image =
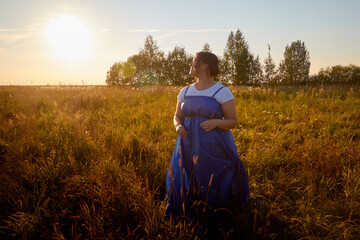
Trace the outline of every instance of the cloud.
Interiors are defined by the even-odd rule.
[[[35,22],[27,26],[22,30],[26,31],[38,31],[43,25],[44,24],[39,22]]]
[[[215,32],[224,32],[237,31],[234,29],[177,29],[171,30],[153,29],[131,29],[125,31],[132,32],[138,32],[161,33],[198,33]]]
[[[22,39],[26,38],[30,36],[30,34],[1,34],[0,32],[0,40],[4,42],[6,44],[10,44],[18,41]]]
[[[178,33],[176,32],[168,32],[170,33],[165,33],[160,35],[155,38],[158,40],[160,40],[172,37],[176,35]]]
[[[110,32],[111,30],[112,29],[104,28],[102,29],[98,29],[99,32]]]
[[[168,38],[176,36],[177,34],[188,33],[230,33],[231,31],[235,32],[237,29],[222,29],[210,28],[208,29],[158,29],[128,29],[124,30],[127,32],[142,33],[148,33],[157,34],[156,39],[159,40]],[[242,30],[243,32],[247,32],[251,30]]]
[[[5,28],[0,28],[0,32],[27,32],[36,31],[40,29],[43,25],[43,24],[39,22],[36,22],[32,23],[22,28],[11,28],[13,29]]]
[[[0,29],[0,41],[2,41],[6,44],[11,44],[27,38],[34,37],[32,36],[36,35],[41,28],[43,24],[39,22],[34,22],[22,28],[4,29]]]

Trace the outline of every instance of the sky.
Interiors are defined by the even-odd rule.
[[[98,0],[30,0],[0,0],[0,85],[105,85],[106,73],[115,62],[124,61],[132,55],[137,54],[144,44],[146,36],[151,35],[161,50],[166,54],[177,46],[184,47],[187,53],[194,54],[202,49],[204,44],[208,43],[212,51],[219,56],[223,55],[229,33],[238,29],[244,34],[251,53],[260,57],[262,64],[268,53],[268,45],[270,45],[272,58],[278,66],[283,57],[285,47],[298,40],[304,42],[310,55],[310,74],[316,74],[322,68],[337,65],[360,65],[360,0],[304,0],[300,1],[284,0],[255,0],[251,1],[237,0],[184,0],[180,1],[164,0]]]

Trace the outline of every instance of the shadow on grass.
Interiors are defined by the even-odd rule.
[[[291,240],[300,238],[299,234],[293,231],[294,226],[281,216],[271,212],[271,208],[264,203],[256,204],[250,200],[246,207],[240,207],[237,201],[232,199],[227,208],[222,208],[212,211],[204,204],[198,204],[192,208],[189,215],[193,220],[192,225],[195,229],[196,237],[203,239],[245,239],[284,239]]]

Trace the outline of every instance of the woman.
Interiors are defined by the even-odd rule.
[[[207,52],[198,52],[190,65],[190,75],[196,79],[195,83],[183,88],[178,95],[178,100],[173,122],[178,136],[166,179],[167,197],[167,203],[166,216],[180,216],[188,213],[194,202],[199,200],[207,203],[212,210],[226,206],[231,195],[239,196],[239,204],[245,205],[249,194],[248,181],[244,166],[238,155],[232,135],[229,129],[236,127],[237,121],[234,97],[229,89],[213,80],[219,73],[218,60],[215,54]]]

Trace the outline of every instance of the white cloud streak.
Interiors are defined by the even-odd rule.
[[[153,29],[130,29],[125,31],[130,32],[140,32],[159,33],[198,33],[215,32],[225,32],[236,31],[236,29],[179,29],[171,30]]]
[[[103,29],[98,29],[99,32],[109,32],[112,30],[107,28],[101,28]]]
[[[6,44],[10,44],[18,41],[22,39],[26,38],[30,36],[29,34],[0,34],[0,40],[4,42]]]
[[[34,22],[34,23],[28,25],[23,28],[5,29],[0,29],[0,40],[4,42],[6,44],[11,44],[23,39],[32,37],[32,36],[36,35],[39,30],[41,29],[42,25],[42,24],[38,22]]]
[[[131,33],[147,33],[158,34],[155,39],[159,40],[168,38],[176,36],[178,34],[195,33],[229,33],[232,31],[236,33],[237,29],[222,29],[210,28],[208,29],[130,29],[122,30]],[[251,30],[241,30],[244,32],[248,32]]]

